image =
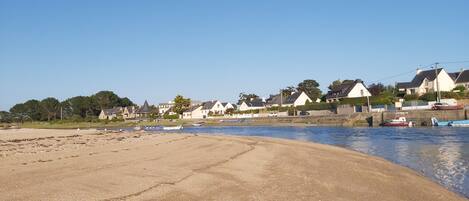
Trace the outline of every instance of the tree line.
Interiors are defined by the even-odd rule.
[[[63,101],[60,101],[56,98],[50,97],[40,100],[32,99],[23,103],[19,103],[10,108],[9,112],[4,111],[0,111],[0,122],[23,121],[49,121],[59,119],[69,119],[80,120],[96,118],[98,116],[102,109],[117,107],[123,107],[135,105],[128,97],[120,97],[111,91],[101,91],[97,93],[89,96],[77,96],[69,98]]]

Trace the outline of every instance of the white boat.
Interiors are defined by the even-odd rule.
[[[442,121],[438,121],[438,119],[434,117],[431,118],[432,124],[434,126],[444,126],[461,127],[469,127],[469,120],[456,120]]]
[[[203,125],[199,123],[195,123],[193,124],[192,125],[192,126],[197,127],[199,127]]]
[[[382,124],[382,126],[393,127],[411,127],[413,126],[413,122],[409,121],[407,121],[405,117],[397,117],[399,118],[392,119],[387,121]]]
[[[167,126],[163,127],[163,130],[182,130],[183,128],[183,126],[181,125],[177,126]]]

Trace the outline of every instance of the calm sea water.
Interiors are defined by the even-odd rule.
[[[440,128],[358,128],[328,127],[218,127],[193,127],[191,128],[184,128],[183,132],[198,133],[211,133],[247,136],[261,136],[301,140],[333,145],[342,147],[372,155],[381,157],[393,162],[413,169],[430,178],[444,186],[448,189],[469,197],[469,128],[452,128],[448,127]]]

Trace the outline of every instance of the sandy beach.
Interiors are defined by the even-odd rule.
[[[77,130],[15,129],[0,131],[0,200],[371,200],[467,200],[409,169],[389,162],[383,159],[332,146],[297,141],[255,137],[239,137],[219,135],[171,134],[150,134],[142,132],[124,133],[105,133],[94,130]]]

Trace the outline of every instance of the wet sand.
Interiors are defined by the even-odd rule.
[[[429,200],[467,200],[461,197],[411,170],[391,163],[383,159],[332,146],[303,142],[270,138],[180,134],[149,134],[141,132],[127,133],[103,133],[93,130],[45,130],[21,129],[19,130],[0,130],[0,200]]]

